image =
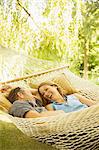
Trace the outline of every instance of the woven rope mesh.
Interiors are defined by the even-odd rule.
[[[98,105],[87,108],[82,111],[75,112],[62,115],[55,116],[47,118],[28,119],[18,118],[16,118],[9,116],[10,118],[19,129],[24,133],[34,139],[36,139],[41,142],[49,144],[59,149],[66,150],[87,150],[85,149],[92,150],[98,150],[99,148],[99,103]]]
[[[99,86],[96,85],[88,80],[83,79],[74,74],[67,69],[64,70],[65,73],[68,77],[71,82],[76,88],[80,89],[80,93],[83,95],[96,101],[99,101]]]
[[[0,81],[5,81],[10,80],[14,78],[17,78],[23,76],[29,75],[35,73],[33,72],[38,73],[39,71],[43,71],[47,69],[51,69],[52,68],[61,66],[62,64],[57,62],[56,60],[56,62],[45,60],[40,59],[32,57],[24,53],[19,52],[10,48],[6,48],[0,45],[0,67],[2,68],[0,72]]]
[[[58,149],[63,150],[87,150],[85,149],[92,150],[99,150],[99,104],[98,104],[88,108],[87,108],[81,111],[69,113],[62,115],[61,115],[50,117],[31,119],[15,118],[9,115],[8,116],[13,122],[22,132],[30,137],[39,141],[45,143],[49,144]],[[31,81],[35,83],[39,83],[43,81],[52,79],[52,78],[61,73],[65,73],[71,82],[75,87],[80,89],[80,93],[85,96],[94,100],[99,101],[99,87],[88,81],[81,79],[73,74],[69,70],[65,68],[66,69],[62,69],[41,75],[31,78],[33,79],[28,79],[25,81],[28,85],[30,81]]]
[[[99,86],[95,85],[96,84],[89,82],[91,81],[85,80],[83,79],[74,74],[70,71],[68,70],[70,69],[64,68],[66,69],[62,69],[58,70],[48,73],[35,77],[31,79],[29,79],[28,78],[27,83],[33,82],[32,83],[36,84],[34,83],[39,83],[43,82],[47,80],[51,80],[52,78],[57,76],[58,75],[62,73],[66,73],[65,74],[68,78],[69,80],[75,88],[79,89],[81,94],[87,97],[88,98],[90,98],[96,101],[98,101],[99,99]]]

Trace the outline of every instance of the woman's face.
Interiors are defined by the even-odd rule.
[[[44,85],[40,87],[39,90],[40,93],[45,99],[57,101],[57,99],[59,99],[61,95],[60,94],[58,90],[57,91],[57,86]]]

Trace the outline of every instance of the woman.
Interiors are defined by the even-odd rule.
[[[38,91],[41,96],[43,100],[43,104],[46,108],[48,110],[64,110],[66,112],[71,112],[81,110],[88,107],[89,105],[89,107],[97,103],[92,100],[90,100],[81,95],[77,93],[69,95],[68,96],[63,94],[61,88],[52,82],[44,82],[40,84],[38,88]]]

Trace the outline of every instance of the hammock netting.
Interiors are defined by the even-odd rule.
[[[99,87],[96,85],[87,80],[82,79],[79,77],[75,75],[65,66],[66,67],[60,67],[57,69],[52,69],[47,71],[41,72],[40,72],[36,70],[36,73],[33,72],[34,74],[25,78],[21,78],[17,80],[14,80],[7,82],[11,84],[16,84],[23,83],[29,86],[30,82],[34,83],[39,83],[48,80],[50,80],[60,74],[63,73],[67,76],[70,81],[75,88],[79,89],[79,93],[87,97],[96,101],[97,101],[97,104],[93,106],[80,111],[63,114],[56,116],[47,117],[39,118],[32,119],[32,118],[27,119],[14,117],[11,116],[6,113],[3,113],[2,116],[6,116],[17,128],[30,138],[40,142],[45,143],[54,147],[61,150],[87,150],[85,149],[92,150],[99,150],[99,99]],[[39,61],[35,62],[38,66],[39,62]],[[48,67],[51,68],[53,67]]]
[[[16,78],[23,76],[30,75],[34,73],[38,73],[39,71],[43,71],[47,69],[49,69],[63,65],[63,63],[58,63],[57,61],[53,63],[52,61],[45,60],[34,58],[31,57],[31,56],[20,51],[21,52],[16,52],[16,51],[9,48],[6,48],[2,46],[0,46],[0,69],[1,67],[0,72],[0,81],[5,81]]]

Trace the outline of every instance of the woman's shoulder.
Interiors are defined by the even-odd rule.
[[[74,102],[78,100],[80,100],[73,94],[69,95],[67,95],[67,101],[73,101],[71,102],[75,101]]]
[[[73,94],[69,94],[71,95],[64,95],[64,97],[68,98],[66,99],[78,98]]]

